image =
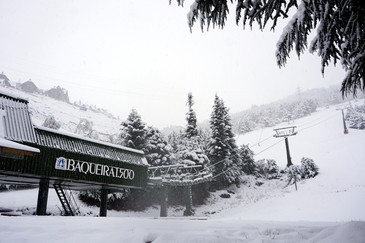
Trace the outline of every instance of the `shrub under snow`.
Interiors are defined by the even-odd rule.
[[[319,169],[317,165],[316,165],[312,159],[303,157],[301,160],[301,177],[307,179],[307,178],[311,178],[315,177],[318,173]]]
[[[43,124],[42,125],[42,126],[53,129],[57,130],[61,127],[60,123],[56,121],[55,117],[53,115],[49,115],[45,120]]]
[[[271,159],[263,159],[258,161],[257,162],[257,166],[260,174],[261,174],[268,179],[274,179],[280,177],[279,172],[279,168],[277,165],[275,160]]]
[[[355,106],[355,108],[354,109],[351,105],[347,110],[346,121],[350,122],[349,123],[349,128],[365,130],[365,105],[360,105],[362,106]]]

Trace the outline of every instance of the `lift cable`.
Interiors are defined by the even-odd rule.
[[[272,135],[269,136],[265,138],[266,139],[261,140],[258,142],[248,147],[250,148],[250,149],[258,145],[263,142],[264,142],[273,137]]]
[[[326,119],[320,121],[310,126],[299,129],[298,132],[303,131],[316,126],[322,123],[335,117],[336,116],[338,115],[336,114],[335,114],[331,115],[332,116],[326,118]]]
[[[301,129],[297,131],[302,131],[311,128],[320,124],[335,117],[337,115],[335,114],[334,114],[321,121],[318,122],[310,126],[302,128],[303,129]],[[258,155],[271,148],[275,146],[281,142],[285,140],[286,139],[282,139],[264,149],[254,155],[254,156]],[[221,172],[213,177],[213,179],[219,176],[228,172],[233,169],[238,168],[235,166]],[[323,118],[327,116],[324,116],[306,123],[303,124],[309,124],[313,122]],[[221,160],[210,166],[213,166],[224,161],[225,160]],[[273,138],[272,137],[273,136],[268,137],[262,141],[261,142],[268,140],[269,138]],[[259,143],[252,145],[250,148],[257,145]]]
[[[283,139],[282,139],[278,141],[264,149],[259,152],[255,154],[253,155],[256,156],[271,148],[272,147],[273,147],[283,141],[285,140]]]

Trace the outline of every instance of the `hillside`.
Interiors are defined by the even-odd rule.
[[[341,94],[337,89],[337,87],[314,89],[302,91],[299,88],[296,93],[279,100],[270,103],[257,106],[255,105],[248,109],[232,114],[231,118],[233,129],[235,133],[243,134],[255,130],[267,127],[271,127],[286,121],[289,121],[308,116],[318,108],[323,107],[328,107],[331,105],[339,104],[346,101],[350,101],[354,99],[351,95],[343,98]],[[358,99],[364,98],[364,94],[359,94]]]
[[[81,119],[86,119],[93,122],[93,128],[98,134],[98,139],[109,142],[118,137],[121,121],[105,113],[95,111],[91,109],[80,109],[80,107],[69,103],[63,102],[41,94],[35,93],[30,94],[30,93],[23,92],[14,88],[0,86],[0,91],[4,91],[26,99],[29,101],[29,109],[31,113],[31,117],[34,124],[38,126],[41,126],[48,116],[53,115],[60,124],[61,125],[61,129],[70,132],[74,132]]]
[[[234,192],[227,200],[218,196],[226,191],[214,192],[206,205],[196,208],[196,216],[189,218],[179,218],[156,219],[159,214],[159,206],[152,207],[144,212],[126,212],[108,211],[109,218],[81,217],[41,217],[25,216],[13,218],[1,216],[0,225],[2,232],[1,239],[5,242],[48,242],[51,237],[53,242],[70,242],[81,241],[100,242],[106,239],[110,242],[281,242],[365,242],[365,212],[362,207],[365,203],[365,163],[365,155],[363,151],[364,130],[350,129],[349,134],[344,135],[341,114],[334,106],[320,110],[307,117],[296,120],[290,124],[298,127],[298,134],[289,138],[290,149],[294,165],[299,163],[302,157],[311,157],[320,168],[320,173],[317,177],[299,182],[297,192],[293,186],[285,187],[285,182],[279,180],[263,181],[263,185],[259,186],[251,182],[249,178],[240,188],[231,187]],[[272,137],[274,128],[264,128],[237,137],[238,144],[249,144],[256,154],[255,159],[268,158],[275,159],[280,166],[286,166],[285,144],[281,139]],[[0,205],[31,213],[36,206],[37,189],[1,193]],[[59,214],[57,198],[52,189],[49,201],[49,213]],[[169,207],[169,216],[182,216],[183,207]],[[84,213],[91,216],[97,214],[98,208],[81,206]],[[289,124],[281,124],[276,127],[286,126]],[[47,230],[39,231],[40,227]]]

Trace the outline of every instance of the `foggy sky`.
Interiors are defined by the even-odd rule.
[[[186,103],[188,92],[192,92],[195,100],[194,108],[199,122],[209,118],[216,92],[222,99],[231,112],[238,112],[251,106],[270,102],[294,93],[299,85],[302,90],[335,85],[339,88],[345,73],[340,66],[327,68],[323,78],[320,69],[320,58],[307,52],[300,59],[293,53],[286,66],[280,70],[276,64],[275,53],[276,43],[286,22],[282,21],[274,34],[268,30],[261,32],[256,28],[243,30],[242,25],[236,27],[232,10],[225,29],[211,29],[202,33],[199,26],[195,26],[191,34],[187,24],[187,15],[191,1],[186,1],[184,8],[178,7],[174,0],[170,6],[168,0],[159,1],[77,0],[58,1],[54,0],[0,0],[0,28],[1,32],[0,45],[0,72],[4,72],[14,82],[25,82],[31,78],[40,89],[48,89],[58,85],[68,90],[71,101],[81,101],[104,108],[123,119],[127,117],[132,108],[136,109],[147,124],[161,128],[168,125],[185,125]]]

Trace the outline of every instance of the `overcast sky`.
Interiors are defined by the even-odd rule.
[[[173,0],[170,6],[168,0],[110,0],[104,1],[82,0],[0,0],[0,71],[4,72],[13,82],[24,82],[30,79],[41,89],[48,89],[58,85],[68,90],[71,101],[81,101],[103,107],[124,120],[134,107],[148,124],[162,128],[168,125],[185,125],[186,102],[188,91],[193,93],[198,121],[209,119],[216,92],[222,99],[231,112],[238,112],[251,106],[270,102],[294,93],[299,85],[303,90],[334,85],[340,85],[345,73],[340,66],[327,68],[324,78],[320,71],[320,58],[307,52],[300,60],[293,54],[285,68],[279,69],[275,59],[275,46],[285,24],[284,21],[275,32],[244,29],[235,25],[233,11],[224,30],[217,29],[201,32],[199,26],[195,26],[191,34],[187,24],[187,15],[191,1],[186,1],[184,9]]]

